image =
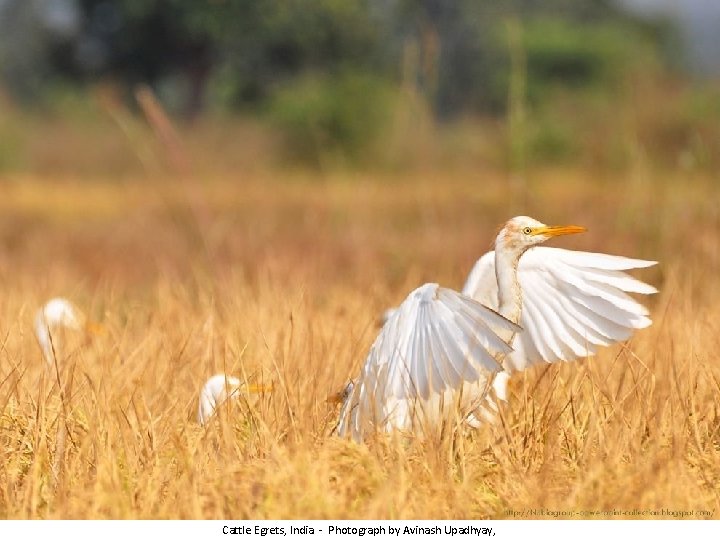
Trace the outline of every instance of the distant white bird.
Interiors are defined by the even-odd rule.
[[[59,354],[62,349],[66,331],[86,332],[94,335],[101,331],[101,327],[98,323],[88,322],[83,312],[69,300],[59,297],[51,299],[37,311],[34,321],[35,335],[42,352],[43,356],[50,366],[54,365],[55,354]]]
[[[622,270],[647,267],[657,263],[622,257],[536,246],[555,236],[583,232],[585,228],[576,226],[547,226],[529,217],[521,216],[509,220],[497,236],[494,251],[483,256],[476,264],[461,294],[427,283],[412,293],[388,318],[371,349],[361,373],[344,403],[338,426],[339,435],[349,434],[358,441],[370,432],[398,430],[417,433],[466,421],[475,427],[497,409],[497,401],[485,399],[492,383],[497,399],[505,400],[508,374],[539,362],[567,361],[593,354],[599,345],[606,345],[629,338],[633,330],[651,325],[647,310],[625,293],[654,293],[656,289],[625,274]],[[504,370],[506,374],[498,378],[496,374]]]
[[[205,425],[214,414],[217,408],[223,404],[227,399],[237,400],[244,391],[250,394],[254,394],[273,391],[271,385],[244,384],[241,380],[233,376],[222,374],[216,374],[208,379],[202,389],[200,394],[198,407],[197,420],[200,425]]]

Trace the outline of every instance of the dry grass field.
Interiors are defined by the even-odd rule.
[[[656,178],[640,171],[599,178],[582,171],[552,170],[531,173],[525,188],[507,181],[506,175],[479,172],[427,173],[402,177],[253,173],[251,177],[190,179],[165,178],[102,182],[16,176],[3,179],[0,197],[0,518],[452,518],[456,519],[530,517],[531,508],[560,512],[657,510],[693,512],[692,517],[720,517],[720,189],[714,180],[676,174]],[[589,233],[551,242],[556,246],[660,260],[659,266],[635,274],[661,290],[647,300],[655,324],[626,343],[575,364],[546,366],[514,376],[502,421],[449,444],[377,440],[362,446],[331,435],[339,410],[325,400],[357,373],[376,334],[377,315],[427,280],[459,288],[475,259],[489,248],[499,224],[520,212],[548,222],[587,225]],[[93,339],[68,341],[59,355],[64,368],[61,380],[45,365],[32,332],[33,313],[45,300],[58,294],[71,298],[106,329]],[[275,386],[273,393],[226,408],[204,429],[195,422],[198,392],[208,376],[222,371]],[[57,450],[59,424],[68,427],[64,449]]]

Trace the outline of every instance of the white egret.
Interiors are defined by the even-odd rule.
[[[427,284],[414,291],[389,317],[372,347],[359,377],[354,383],[340,413],[338,433],[361,441],[368,432],[396,430],[419,433],[463,420],[475,427],[497,409],[497,401],[485,398],[492,383],[496,399],[505,400],[508,374],[540,362],[568,361],[594,354],[598,346],[627,339],[634,330],[651,325],[647,310],[625,293],[653,294],[656,289],[625,274],[623,270],[647,267],[657,263],[616,256],[536,246],[556,236],[584,232],[585,228],[576,226],[548,226],[529,217],[519,216],[508,221],[497,236],[494,249],[476,263],[461,293]]]
[[[48,301],[37,311],[34,321],[35,335],[42,352],[44,358],[50,366],[54,365],[55,356],[62,348],[66,331],[84,332],[95,335],[101,331],[101,326],[93,322],[88,322],[83,312],[69,300],[61,297],[56,297]]]
[[[245,384],[238,378],[233,376],[222,374],[216,374],[208,379],[202,389],[200,394],[198,407],[197,420],[200,425],[205,425],[214,414],[217,408],[221,406],[227,399],[238,400],[242,392],[254,394],[272,391],[272,386],[269,385]]]
[[[61,376],[66,359],[63,350],[72,334],[81,335],[97,334],[101,332],[101,325],[93,322],[89,322],[83,312],[69,300],[61,297],[55,297],[45,303],[37,312],[34,321],[35,335],[48,366],[54,374],[55,379],[60,389],[60,397],[62,401],[62,421],[58,423],[55,444],[55,453],[52,466],[53,479],[57,483],[62,471],[61,466],[65,453],[65,444],[67,433],[67,416],[66,401],[71,394],[73,381],[72,370],[63,383]]]

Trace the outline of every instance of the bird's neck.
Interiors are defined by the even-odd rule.
[[[509,320],[517,324],[519,323],[522,310],[522,291],[518,280],[517,271],[520,258],[522,253],[514,250],[510,251],[496,245],[495,256],[496,260],[495,265],[496,277],[498,285],[498,309],[499,313]],[[509,340],[511,340],[514,333],[510,333]]]

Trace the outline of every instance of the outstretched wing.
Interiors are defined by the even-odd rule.
[[[520,324],[524,330],[516,336],[512,344],[514,351],[505,358],[505,369],[510,371],[521,370],[540,362],[568,361],[595,354],[599,346],[605,346],[628,339],[634,330],[647,327],[651,324],[647,309],[626,293],[651,294],[657,292],[655,288],[628,275],[623,270],[649,267],[657,262],[603,254],[535,246],[521,257],[518,268],[518,276],[523,296],[523,306]],[[497,310],[498,304],[498,292],[495,274],[495,252],[491,251],[478,260],[468,277],[462,293]]]
[[[409,404],[416,401],[434,407],[438,397],[448,398],[469,383],[483,387],[478,399],[484,395],[489,379],[502,368],[494,356],[508,354],[512,349],[496,334],[504,329],[508,335],[519,330],[517,326],[489,308],[457,292],[440,287],[436,284],[426,284],[412,292],[386,322],[371,349],[360,376],[342,410],[338,430],[341,435],[351,430],[355,438],[361,438],[364,430],[381,428],[390,423],[395,427],[408,427]]]

